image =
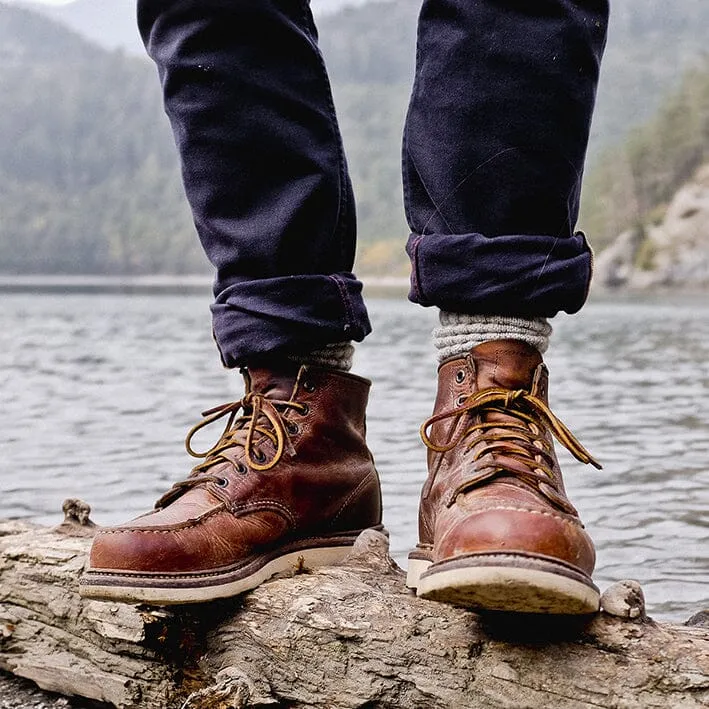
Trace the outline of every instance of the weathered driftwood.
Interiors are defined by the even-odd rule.
[[[632,620],[603,613],[588,622],[498,616],[485,618],[471,612],[415,598],[404,589],[403,573],[389,558],[385,536],[372,531],[361,536],[346,565],[275,580],[237,599],[199,606],[159,609],[81,600],[76,585],[90,541],[88,527],[70,520],[53,531],[16,522],[0,523],[0,668],[30,679],[45,689],[101,700],[118,707],[209,709],[256,706],[319,707],[526,707],[679,708],[709,706],[709,629],[659,624],[645,618],[640,590],[631,584],[618,587],[603,599],[609,609]],[[68,516],[81,517],[81,507],[69,505]]]

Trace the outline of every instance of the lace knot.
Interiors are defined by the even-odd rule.
[[[296,454],[283,414],[289,407],[303,413],[307,411],[306,405],[292,400],[273,399],[259,392],[249,391],[240,400],[223,404],[203,412],[203,418],[189,430],[185,440],[185,448],[190,456],[203,460],[192,469],[189,477],[177,483],[156,503],[156,507],[164,506],[192,487],[208,482],[217,482],[223,479],[208,472],[216,465],[223,462],[235,464],[227,455],[227,451],[236,447],[244,448],[244,461],[250,469],[260,472],[267,471],[275,467],[285,454],[292,456]],[[199,431],[224,417],[228,417],[223,430],[216,443],[206,451],[196,451],[192,444],[193,438]],[[274,448],[273,454],[268,458],[259,447],[264,441],[270,441]]]
[[[500,474],[512,475],[534,486],[561,506],[567,506],[556,490],[556,479],[553,471],[554,461],[553,450],[544,435],[545,428],[579,461],[601,469],[600,465],[550,409],[544,400],[528,391],[497,388],[489,388],[475,392],[460,402],[457,408],[436,414],[424,422],[420,431],[423,442],[432,452],[445,453],[462,444],[471,434],[478,433],[467,449],[477,446],[474,460],[476,472],[455,490],[453,497],[464,490],[482,483]],[[436,440],[433,435],[434,424],[451,420],[450,433],[460,430],[447,441]],[[462,419],[470,419],[469,425],[457,426]],[[554,495],[549,490],[550,486],[554,488]],[[492,420],[488,414],[496,414]]]

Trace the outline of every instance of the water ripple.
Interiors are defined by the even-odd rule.
[[[183,446],[184,434],[203,409],[241,395],[239,375],[221,370],[212,342],[207,302],[200,296],[77,295],[4,295],[0,323],[0,365],[2,452],[0,467],[0,517],[29,517],[53,525],[64,497],[77,495],[91,502],[97,522],[116,523],[149,509],[157,497],[192,466]],[[681,621],[709,603],[709,306],[698,300],[673,298],[651,302],[595,302],[579,316],[557,318],[549,361],[553,408],[604,465],[603,471],[593,471],[560,452],[570,493],[598,546],[597,581],[601,587],[621,578],[638,578],[645,588],[651,610],[656,616]],[[430,414],[435,388],[435,361],[429,338],[436,314],[401,301],[374,300],[370,305],[375,333],[356,350],[355,371],[374,380],[368,421],[370,441],[382,476],[386,523],[391,532],[393,552],[402,563],[415,540],[418,497],[425,474],[425,451],[418,436],[419,425]]]

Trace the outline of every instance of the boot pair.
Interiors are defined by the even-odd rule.
[[[155,510],[121,526],[101,529],[95,537],[87,569],[81,581],[82,596],[158,605],[199,602],[240,594],[281,572],[336,563],[344,558],[362,529],[382,529],[379,478],[365,440],[365,412],[370,382],[347,373],[304,365],[281,371],[250,368],[246,373],[246,394],[240,401],[212,409],[187,436],[187,450],[202,461],[156,503]],[[419,514],[419,545],[410,555],[407,584],[421,596],[477,609],[570,614],[592,613],[598,609],[599,594],[591,579],[595,558],[593,545],[567,497],[552,442],[553,436],[583,462],[597,464],[547,406],[548,375],[538,351],[522,342],[501,340],[484,344],[441,365],[434,413],[421,429],[428,452],[428,476],[422,492]],[[203,454],[192,450],[192,437],[200,428],[225,418],[224,431],[216,444]]]

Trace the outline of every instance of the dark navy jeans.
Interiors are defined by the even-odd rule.
[[[215,336],[225,364],[236,366],[333,342],[363,339],[371,330],[359,282],[352,273],[356,231],[355,206],[329,84],[307,0],[138,0],[140,29],[150,55],[157,64],[181,160],[186,191],[203,246],[216,271],[213,323]],[[583,236],[574,233],[585,153],[608,19],[608,0],[424,0],[419,23],[416,76],[404,134],[403,167],[406,211],[412,233],[406,247],[412,262],[412,301],[466,313],[552,316],[559,311],[575,312],[583,305],[590,281],[591,254]]]

